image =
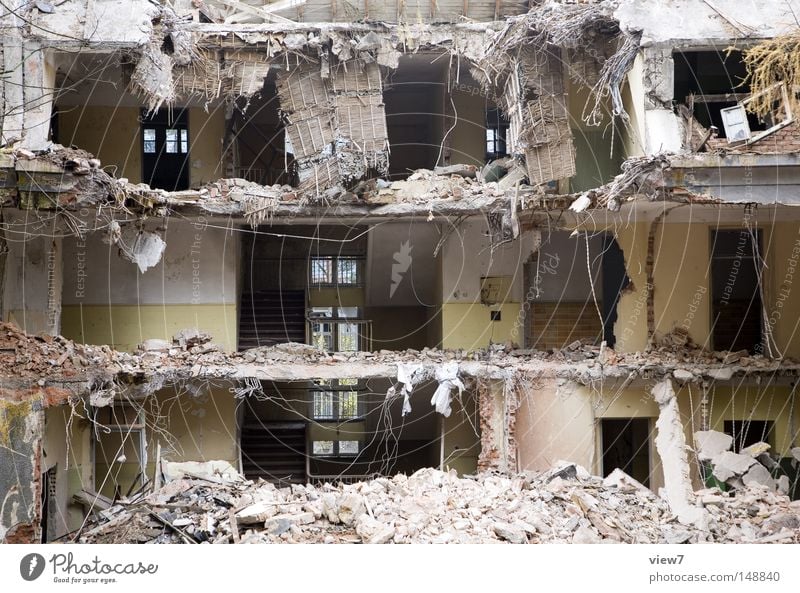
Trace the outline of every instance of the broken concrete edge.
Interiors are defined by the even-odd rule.
[[[264,186],[238,178],[221,179],[196,189],[169,192],[115,178],[101,168],[99,162],[86,152],[53,145],[48,150],[35,153],[20,149],[2,151],[0,167],[6,170],[6,179],[17,180],[0,187],[0,203],[4,207],[32,211],[62,210],[76,212],[86,209],[112,207],[140,216],[179,213],[185,216],[222,216],[242,220],[254,225],[289,218],[331,215],[369,220],[422,217],[427,219],[483,215],[489,212],[505,212],[503,233],[514,236],[511,226],[512,210],[525,221],[540,212],[566,210],[577,204],[572,210],[591,217],[590,210],[601,209],[615,211],[623,204],[644,201],[667,205],[673,203],[720,204],[720,199],[688,194],[680,188],[665,188],[662,175],[652,175],[665,167],[665,155],[649,158],[635,157],[623,163],[623,173],[609,183],[588,191],[557,195],[547,194],[538,186],[503,187],[502,182],[485,182],[457,175],[446,176],[419,169],[406,180],[387,183],[383,188],[374,181],[361,182],[358,194],[341,187],[332,188],[321,194],[304,195],[296,188],[284,185]],[[48,176],[48,183],[23,181],[29,177],[35,181],[37,176]],[[66,228],[65,232],[74,234],[76,229]],[[53,187],[47,192],[41,187]]]

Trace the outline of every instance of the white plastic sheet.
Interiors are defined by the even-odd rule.
[[[436,411],[447,418],[451,413],[451,409],[452,391],[457,388],[460,396],[465,388],[463,382],[459,379],[458,374],[459,367],[457,362],[450,362],[437,369],[436,374],[436,379],[439,384],[431,400],[431,404],[435,407]]]

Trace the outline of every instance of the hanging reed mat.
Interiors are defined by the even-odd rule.
[[[351,141],[355,148],[366,152],[385,151],[388,147],[388,136],[386,124],[385,110],[381,95],[359,95],[357,96],[337,96],[336,101],[336,112],[339,132],[341,136]]]

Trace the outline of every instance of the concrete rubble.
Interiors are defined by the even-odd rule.
[[[733,489],[745,489],[753,485],[786,495],[790,489],[790,481],[775,457],[769,451],[772,447],[766,442],[758,442],[743,448],[738,454],[730,450],[734,441],[733,437],[717,431],[696,431],[695,440],[698,460],[702,462],[710,462],[713,477]],[[796,465],[800,459],[794,448],[791,452],[796,459],[791,462]]]
[[[229,475],[172,480],[159,490],[139,499],[121,501],[97,513],[97,524],[87,526],[76,540],[83,543],[408,543],[762,543],[800,543],[800,503],[753,484],[733,495],[711,488],[693,494],[698,510],[704,510],[708,517],[705,528],[682,525],[665,501],[618,469],[605,480],[588,474],[584,468],[570,464],[547,472],[512,475],[484,474],[461,478],[451,473],[425,468],[409,476],[382,477],[349,485],[297,485],[281,488],[263,481],[253,482]]]
[[[29,396],[29,388],[65,382],[88,382],[90,392],[137,385],[145,390],[150,382],[159,386],[198,378],[284,380],[335,377],[346,364],[349,371],[364,377],[397,377],[400,365],[422,365],[415,373],[414,384],[423,379],[433,379],[447,364],[458,363],[457,377],[487,377],[507,379],[520,372],[566,378],[586,385],[604,378],[651,378],[660,380],[677,372],[681,382],[691,381],[697,383],[720,378],[715,375],[723,367],[732,377],[759,374],[796,376],[800,371],[800,361],[768,359],[761,355],[738,356],[736,362],[724,364],[729,352],[713,352],[685,347],[656,346],[644,352],[624,353],[605,347],[582,344],[542,351],[516,348],[511,343],[470,350],[462,349],[446,350],[431,348],[416,350],[330,353],[306,344],[291,343],[227,353],[205,333],[189,328],[175,335],[172,340],[146,339],[133,354],[108,347],[80,344],[59,336],[26,334],[10,322],[0,325],[0,377],[6,378],[2,396],[11,400]],[[453,376],[451,366],[441,382],[444,386]]]

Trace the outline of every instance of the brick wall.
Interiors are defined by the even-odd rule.
[[[790,124],[754,143],[746,145],[740,145],[730,146],[725,138],[718,138],[710,140],[708,144],[710,150],[722,149],[728,152],[735,153],[744,153],[742,152],[765,154],[775,153],[779,154],[790,153],[800,153],[800,122],[795,121]],[[759,134],[755,130],[752,135]]]
[[[529,347],[541,350],[552,348],[561,348],[577,340],[593,343],[599,343],[602,339],[602,324],[593,301],[587,302],[565,302],[551,303],[535,302],[531,304],[530,315],[531,329],[530,333],[531,339]],[[598,302],[601,312],[603,305]]]

